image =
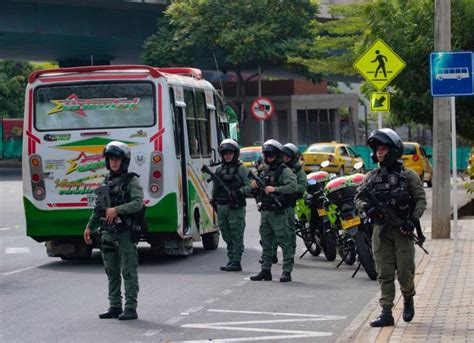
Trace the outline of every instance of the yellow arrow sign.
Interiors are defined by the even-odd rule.
[[[373,92],[371,93],[370,104],[370,108],[372,112],[389,112],[390,110],[390,93],[386,92]]]
[[[405,67],[405,63],[385,42],[380,39],[377,39],[355,62],[353,65],[358,72],[378,90],[383,90],[398,74]]]

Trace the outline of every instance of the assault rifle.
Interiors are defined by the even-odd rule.
[[[122,222],[120,218],[117,216],[112,224],[107,224],[105,216],[106,209],[111,207],[111,203],[110,196],[109,192],[106,186],[99,186],[94,192],[97,196],[96,200],[96,204],[93,210],[100,215],[100,223],[101,229],[108,231],[113,231],[116,225],[117,224],[121,224]]]
[[[201,169],[201,172],[208,174],[211,178],[212,179],[208,179],[207,182],[213,181],[220,186],[228,193],[229,197],[233,197],[233,193],[231,189],[224,183],[220,177],[211,171],[207,165],[203,165]],[[211,166],[217,165],[215,164],[211,164]]]
[[[254,172],[250,171],[249,173],[249,177],[254,180],[255,180],[258,188],[261,192],[264,192],[266,186],[262,179],[255,174]],[[268,195],[272,200],[278,207],[283,208],[283,206],[276,195],[273,193],[269,193]]]
[[[399,216],[393,209],[386,205],[378,201],[376,197],[369,191],[368,187],[365,187],[360,190],[360,193],[364,198],[376,211],[384,221],[384,226],[382,229],[380,236],[383,236],[387,230],[391,227],[403,228],[407,226],[407,221]],[[430,254],[423,246],[424,241],[424,237],[419,237],[412,232],[408,232],[410,233],[406,236],[410,239],[423,250],[426,254]]]

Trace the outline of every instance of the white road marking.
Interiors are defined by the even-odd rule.
[[[5,248],[5,253],[8,254],[29,254],[31,253],[29,248],[27,247],[9,247]]]
[[[163,329],[160,329],[156,330],[148,330],[140,336],[143,336],[150,337],[155,335],[161,332],[162,330]]]
[[[325,315],[290,313],[250,311],[237,311],[231,310],[209,309],[208,312],[228,313],[247,314],[269,315],[274,317],[281,316],[300,317],[298,318],[289,318],[269,320],[239,321],[224,322],[204,323],[184,324],[180,326],[184,328],[204,329],[237,331],[274,333],[278,335],[267,336],[241,337],[218,339],[194,340],[182,341],[179,342],[194,343],[202,343],[211,341],[216,342],[234,342],[255,341],[272,340],[289,339],[333,336],[332,332],[294,330],[288,330],[264,328],[245,327],[241,325],[269,324],[318,321],[333,320],[341,320],[346,318],[346,316]]]
[[[311,314],[289,313],[272,312],[250,311],[239,311],[231,310],[213,309],[209,309],[208,312],[232,313],[247,314],[259,314],[277,316],[295,316],[300,317],[323,318],[329,318],[327,319],[321,319],[324,320],[335,320],[344,319],[347,317],[345,316],[321,315]]]
[[[224,295],[228,295],[233,292],[231,291],[233,290],[228,289],[225,290],[220,293]]]
[[[235,284],[235,286],[242,286],[246,284],[247,284],[247,280],[242,280],[244,281],[241,281]]]
[[[16,226],[1,228],[0,227],[0,231],[8,230],[13,229],[19,228],[19,227],[17,224]]]
[[[218,298],[211,298],[206,300],[202,303],[207,304],[211,304],[219,300]]]
[[[13,274],[28,270],[40,267],[41,266],[43,265],[36,265],[38,266],[33,266],[25,268],[24,268],[17,270],[1,274],[4,276]]]
[[[182,316],[180,317],[175,317],[171,318],[164,323],[171,325],[176,323],[184,319],[186,317]]]

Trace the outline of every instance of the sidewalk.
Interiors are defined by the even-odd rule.
[[[430,254],[425,256],[418,247],[416,259],[417,265],[415,280],[417,294],[415,298],[415,316],[412,322],[406,324],[401,317],[403,301],[397,284],[397,296],[393,312],[395,319],[395,327],[373,328],[368,325],[380,312],[377,302],[380,293],[373,300],[373,304],[369,304],[349,327],[352,333],[348,332],[340,336],[336,342],[379,342],[474,342],[474,219],[465,219],[458,222],[459,232],[458,251],[454,251],[454,239],[431,239],[431,229],[427,228],[425,234],[427,238],[425,245]]]

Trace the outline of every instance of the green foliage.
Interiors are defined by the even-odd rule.
[[[304,55],[313,38],[313,27],[318,7],[313,0],[235,0],[231,1],[223,0],[176,0],[171,3],[164,13],[164,17],[158,20],[158,32],[147,39],[144,44],[145,51],[142,58],[145,63],[158,66],[173,66],[194,65],[205,58],[217,57],[220,69],[235,71],[237,78],[237,96],[239,106],[245,106],[245,83],[252,78],[244,79],[242,72],[246,68],[255,70],[260,66],[262,71],[270,67],[282,68],[305,76],[313,80],[318,80],[318,75],[310,72],[306,66],[290,60],[291,57]]]
[[[351,66],[354,62],[376,38],[382,38],[406,63],[406,67],[390,84],[392,96],[391,103],[391,124],[396,125],[418,123],[432,125],[433,115],[433,100],[430,92],[429,55],[434,49],[434,0],[376,0],[346,5],[333,6],[331,12],[334,18],[342,19],[318,23],[315,27],[316,38],[311,48],[312,56],[301,56],[293,60],[306,66],[312,71],[327,74],[352,75],[358,76],[357,71]],[[452,50],[474,51],[474,4],[472,0],[451,0],[452,36]],[[461,136],[474,141],[474,96],[469,97],[457,97],[456,104],[458,131]],[[374,91],[372,86],[365,83],[361,90],[368,98],[370,92]]]
[[[20,62],[4,60],[0,60],[0,117],[9,118],[19,118],[23,117],[25,89],[27,82],[28,75],[33,71],[32,65],[26,62]]]
[[[309,42],[311,38],[310,30],[317,8],[311,1],[291,0],[293,1],[265,0],[256,1],[250,0],[227,1],[223,0],[178,0],[171,3],[165,12],[165,16],[158,23],[158,32],[147,39],[145,45],[144,61],[152,64],[173,66],[194,61],[201,54],[216,53],[223,57],[226,67],[230,68],[247,65],[278,65],[286,63],[288,56],[297,52],[301,43],[305,41]]]
[[[465,182],[464,187],[465,188],[467,193],[470,194],[474,194],[474,180],[470,180],[470,181]]]
[[[49,69],[57,67],[57,64],[46,62],[36,62],[32,63],[6,60],[0,60],[0,117],[9,118],[23,118],[25,90],[29,74],[34,70],[39,69]]]

